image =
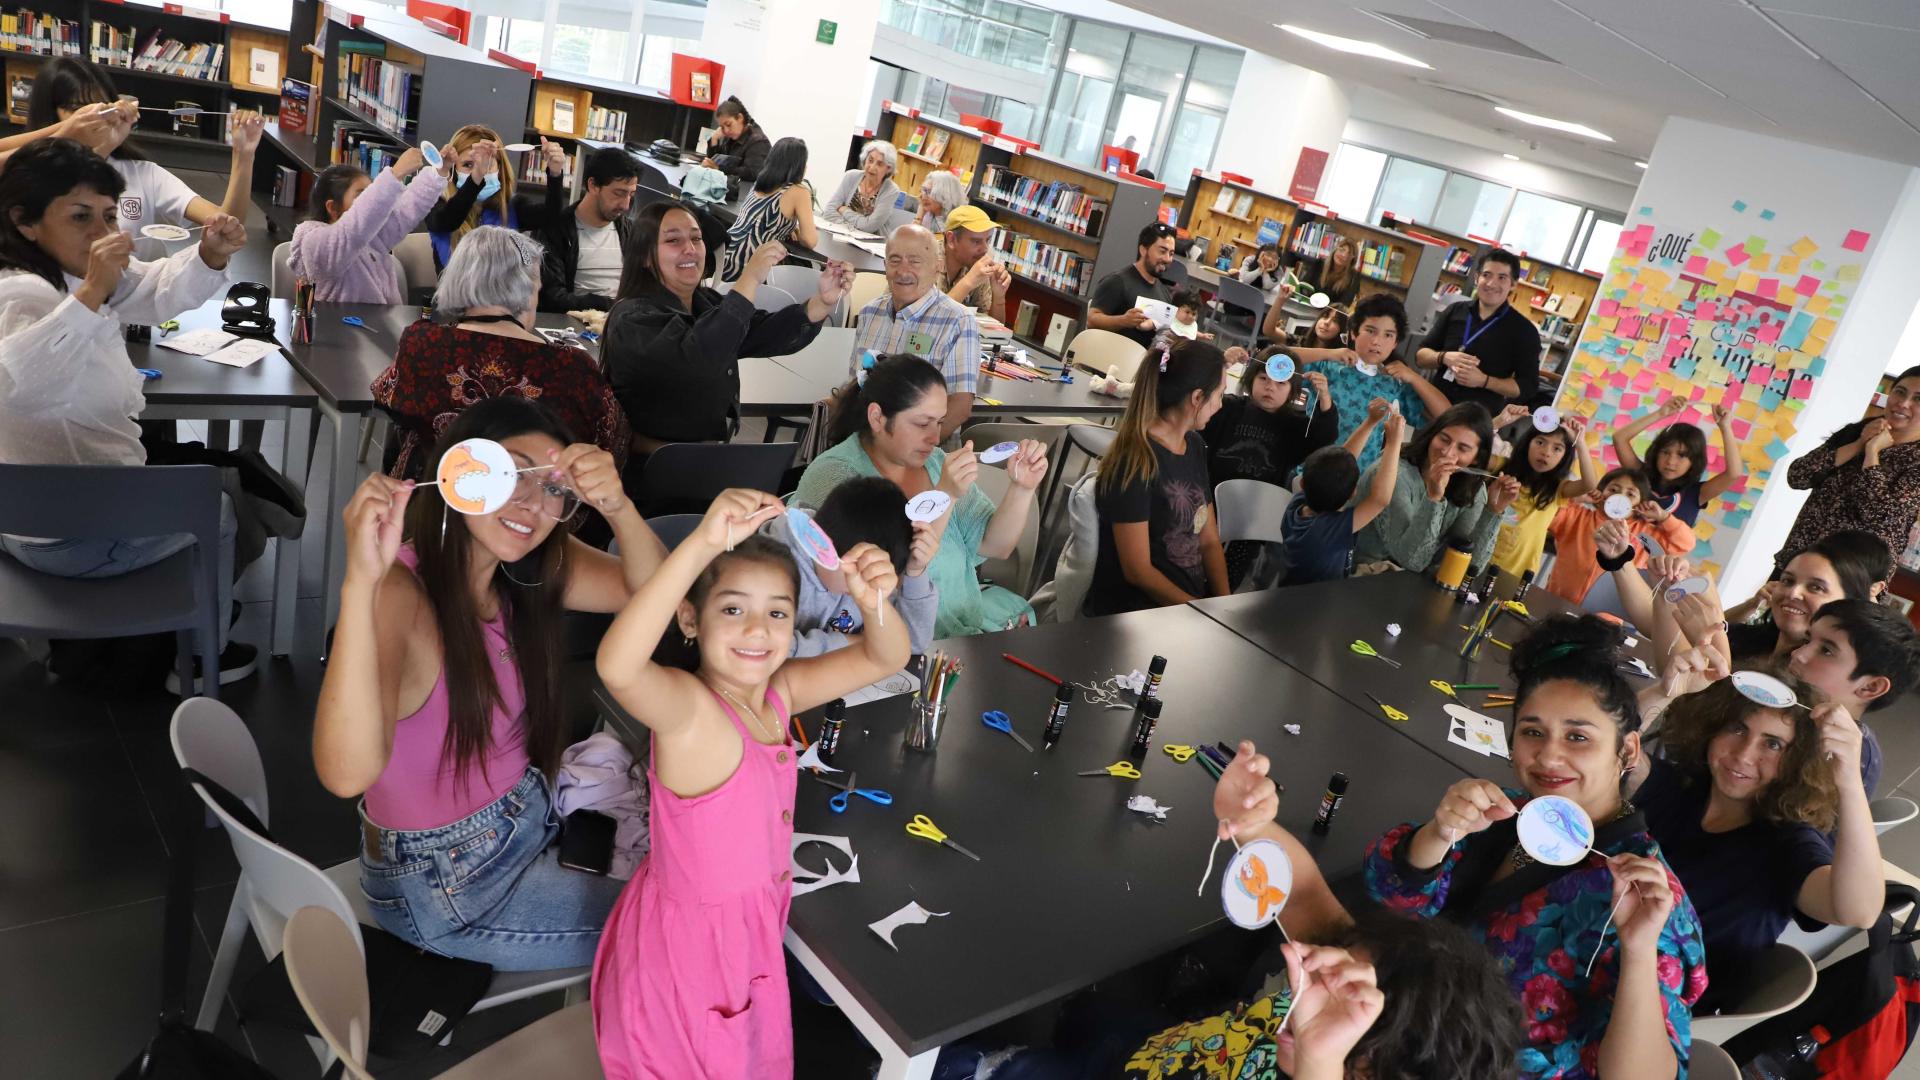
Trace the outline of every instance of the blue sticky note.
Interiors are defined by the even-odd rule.
[[[1776,437],[1762,450],[1770,459],[1777,461],[1789,453],[1789,447],[1785,442]]]
[[[1760,217],[1761,219],[1770,221],[1775,219],[1775,211],[1769,209],[1761,210]]]
[[[1826,359],[1822,356],[1813,358],[1806,369],[1809,375],[1817,377],[1823,374],[1826,364]]]
[[[1728,512],[1724,517],[1724,524],[1731,528],[1742,528],[1750,517],[1750,511],[1742,510]]]
[[[1652,216],[1653,211],[1650,206],[1644,206],[1639,208],[1638,212],[1640,216],[1647,217]]]
[[[1762,393],[1758,403],[1761,411],[1772,411],[1778,408],[1784,399],[1777,391],[1769,389]]]
[[[1805,312],[1796,313],[1791,323],[1781,335],[1778,344],[1783,347],[1791,349],[1798,349],[1802,347],[1814,324],[1814,318]]]
[[[1676,360],[1673,366],[1674,373],[1683,379],[1691,379],[1697,365],[1695,360],[1690,356],[1685,356],[1680,359]]]
[[[1747,204],[1743,201],[1736,200],[1732,204],[1733,211],[1737,213],[1744,213],[1747,208]]]

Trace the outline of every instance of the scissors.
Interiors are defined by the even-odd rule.
[[[1409,715],[1386,703],[1371,693],[1365,694],[1378,706],[1389,720],[1397,722],[1403,722],[1409,719]]]
[[[905,828],[910,835],[935,842],[950,848],[977,862],[981,861],[979,856],[949,839],[946,833],[939,829],[925,814],[916,814]]]
[[[983,723],[989,727],[1009,735],[1028,752],[1032,753],[1033,749],[1029,743],[1012,728],[1010,717],[1004,711],[996,710],[989,710],[982,714]]]
[[[361,317],[352,315],[342,317],[342,322],[346,325],[366,329],[364,321]]]
[[[144,379],[150,380],[162,378],[163,374],[160,370],[152,368],[135,368],[136,372],[141,375]]]
[[[1190,760],[1198,753],[1198,749],[1194,746],[1178,744],[1163,745],[1163,751],[1177,762],[1184,763]]]
[[[851,797],[856,795],[867,799],[879,805],[890,805],[894,799],[888,792],[872,789],[860,789],[855,786],[855,774],[849,771],[845,784],[838,783],[820,773],[809,773],[813,778],[825,785],[836,789],[838,793],[829,799],[830,809],[836,813],[843,813],[847,809]]]
[[[1142,775],[1139,769],[1129,762],[1123,760],[1098,770],[1081,772],[1076,775],[1084,777],[1092,777],[1106,775],[1131,780],[1138,780]]]
[[[1429,685],[1449,697],[1458,698],[1455,687],[1447,681],[1435,679],[1429,681]]]
[[[1401,667],[1401,663],[1380,654],[1370,644],[1362,640],[1356,639],[1349,647],[1351,651],[1357,654],[1382,660],[1395,668]]]

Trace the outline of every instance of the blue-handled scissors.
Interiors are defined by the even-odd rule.
[[[342,322],[346,325],[364,329],[366,328],[364,321],[360,316],[349,315],[342,318]]]
[[[844,813],[850,802],[851,797],[857,795],[879,805],[891,805],[893,798],[889,793],[875,789],[859,789],[855,783],[855,774],[850,772],[844,785],[818,773],[811,773],[814,779],[830,787],[837,789],[838,793],[829,799],[829,808],[836,813]]]
[[[163,374],[160,370],[152,368],[137,368],[135,369],[144,379],[151,380],[162,378]]]
[[[990,710],[982,714],[982,719],[985,725],[1009,735],[1028,752],[1032,753],[1033,749],[1029,743],[1012,728],[1010,717],[1005,712],[998,710]]]

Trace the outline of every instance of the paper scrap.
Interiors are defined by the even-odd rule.
[[[277,351],[277,346],[271,342],[248,339],[237,340],[216,352],[206,355],[204,359],[225,365],[241,368],[248,367],[270,353]]]
[[[1145,795],[1133,795],[1126,800],[1126,807],[1130,810],[1135,811],[1152,817],[1156,820],[1164,821],[1171,807],[1159,804],[1153,797]]]
[[[1283,728],[1288,734],[1297,736],[1302,733],[1300,724],[1284,724]]]
[[[852,853],[851,841],[846,837],[804,833],[793,833],[790,854],[793,884],[792,897],[798,897],[816,890],[843,883],[859,883],[858,857]],[[797,857],[798,850],[804,843],[821,843],[838,849],[850,859],[848,870],[841,871],[829,861],[826,872],[815,871],[799,863]]]
[[[829,773],[840,772],[841,770],[825,763],[819,756],[822,744],[821,740],[816,739],[801,756],[796,763],[798,768],[809,768],[821,772]]]
[[[869,924],[869,928],[897,952],[899,948],[891,936],[898,927],[909,925],[918,925],[926,923],[930,917],[944,917],[951,913],[929,911],[916,902],[909,902],[908,904],[879,921]]]
[[[846,705],[852,706],[915,692],[920,688],[920,680],[915,674],[902,671],[886,677],[843,697]],[[807,765],[804,754],[799,764]]]
[[[1386,632],[1389,637],[1398,637],[1402,631],[1401,625],[1397,623],[1389,623],[1386,628]]]
[[[1474,711],[1456,703],[1445,706],[1444,710],[1450,718],[1448,741],[1464,747],[1484,756],[1510,757],[1504,725],[1496,719]]]
[[[206,356],[237,340],[238,336],[213,328],[205,328],[159,338],[153,343],[159,347],[195,356]]]

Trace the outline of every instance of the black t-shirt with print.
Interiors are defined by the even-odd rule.
[[[1114,524],[1147,523],[1152,565],[1178,587],[1196,598],[1208,595],[1200,536],[1213,511],[1205,443],[1198,433],[1188,433],[1184,453],[1174,454],[1156,441],[1151,444],[1159,467],[1155,478],[1095,494],[1100,523],[1099,550],[1093,578],[1081,609],[1085,615],[1104,615],[1156,607],[1160,603],[1125,579],[1113,533]]]
[[[1137,298],[1142,296],[1171,302],[1172,286],[1164,277],[1150,283],[1143,278],[1136,264],[1130,264],[1102,278],[1098,283],[1090,299],[1091,308],[1107,315],[1119,315],[1135,307]],[[1155,334],[1154,330],[1125,329],[1113,331],[1133,339],[1145,347],[1152,346]]]

